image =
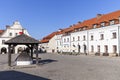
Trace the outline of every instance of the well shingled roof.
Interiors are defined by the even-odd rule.
[[[19,35],[5,42],[5,44],[12,44],[10,43],[14,44],[12,43],[19,44],[36,44],[34,43],[39,44],[40,42],[39,41],[31,37],[24,34],[20,35]]]

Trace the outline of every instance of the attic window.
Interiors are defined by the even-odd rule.
[[[105,26],[105,22],[102,22],[101,25],[101,27],[104,27]]]
[[[86,27],[83,27],[83,30],[86,30]]]
[[[76,32],[80,30],[76,29],[74,31]]]
[[[79,28],[79,31],[81,31],[81,28]]]
[[[114,20],[110,20],[110,25],[114,25],[115,23],[115,21]]]
[[[96,28],[97,26],[97,24],[95,24],[94,23],[93,28]]]

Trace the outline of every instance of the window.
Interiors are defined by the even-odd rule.
[[[67,38],[67,42],[69,42],[69,38]]]
[[[75,41],[75,37],[73,37],[73,41]]]
[[[57,40],[57,45],[59,45],[59,42]]]
[[[117,38],[116,33],[115,31],[113,34],[112,32],[112,38],[115,39]]]
[[[85,35],[84,37],[83,35],[83,41],[87,40],[86,39]]]
[[[2,44],[4,44],[5,40],[2,40]]]
[[[113,21],[112,19],[110,22],[110,25],[114,25],[115,23],[114,19]]]
[[[92,41],[94,37],[92,36],[94,35],[91,35],[91,39]]]
[[[19,35],[17,34],[19,33],[15,33],[15,36]]]
[[[98,46],[97,49],[98,47],[98,52],[100,52],[100,45],[98,45]]]
[[[104,34],[101,34],[100,36],[100,40],[103,40],[104,38]]]
[[[60,40],[60,42],[60,47],[62,44]]]
[[[101,27],[104,27],[105,26],[105,22],[102,22],[101,25]]]
[[[98,26],[95,24],[94,23],[93,28],[96,28]]]
[[[80,49],[81,47],[78,42],[78,52],[80,52]]]
[[[76,29],[73,31],[77,32],[79,30]]]
[[[83,27],[83,30],[86,30],[86,27]]]
[[[66,42],[66,39],[64,39],[64,42]]]
[[[9,36],[12,36],[12,33],[9,33]]]
[[[80,41],[80,36],[78,36],[78,41]]]
[[[73,46],[74,47],[75,47],[74,43]]]
[[[105,53],[108,53],[108,46],[106,45],[104,46],[105,50],[104,48]]]
[[[115,45],[113,45],[113,53],[117,53],[117,46]]]
[[[94,52],[94,46],[92,44],[91,48],[91,52]]]
[[[81,28],[79,28],[79,31],[81,31]]]

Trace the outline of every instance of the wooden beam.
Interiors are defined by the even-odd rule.
[[[36,65],[40,64],[39,63],[38,52],[38,44],[36,44]]]
[[[33,60],[33,47],[31,47],[31,57]]]
[[[8,66],[11,66],[11,50],[10,52],[11,48],[11,44],[9,44],[8,47]]]
[[[31,49],[31,46],[27,44],[26,45],[27,47]]]

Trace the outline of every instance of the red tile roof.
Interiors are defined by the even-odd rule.
[[[100,15],[102,16],[97,17],[87,20],[86,20],[82,22],[77,26],[75,26],[75,28],[79,28],[87,26],[88,29],[91,29],[94,23],[95,24],[100,24],[102,22],[109,22],[111,20],[116,19],[117,20],[120,16],[120,10],[116,11],[111,13],[105,14]]]
[[[0,35],[4,33],[3,32],[6,30],[0,30]]]
[[[106,14],[99,15],[101,14],[98,15],[94,18],[86,20],[80,23],[78,23],[68,28],[66,28],[59,32],[57,31],[58,32],[54,32],[47,36],[42,39],[41,42],[49,42],[49,41],[54,35],[59,34],[64,34],[65,33],[74,31],[76,29],[82,28],[86,27],[88,29],[92,29],[94,24],[96,24],[100,25],[101,22],[109,22],[111,20],[118,20],[118,19],[120,16],[120,10],[117,11]],[[99,27],[99,26],[98,25],[98,27]]]
[[[48,35],[41,40],[40,41],[41,43],[45,43],[49,42],[50,39],[55,36],[58,32],[57,30],[56,32],[54,32]]]
[[[50,39],[43,39],[39,41],[42,43],[48,43]]]

